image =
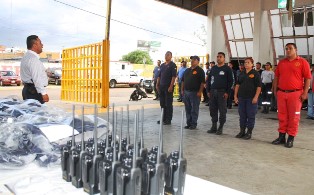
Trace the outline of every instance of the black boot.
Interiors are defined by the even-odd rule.
[[[248,128],[248,131],[247,132],[243,138],[244,139],[246,140],[251,139],[252,133],[253,128]]]
[[[294,136],[289,135],[286,144],[285,142],[285,147],[290,148],[294,147],[293,146]]]
[[[272,140],[272,144],[277,145],[281,144],[285,144],[286,142],[285,134],[286,135],[285,133],[279,133],[279,137],[273,141]]]
[[[206,132],[208,133],[216,133],[217,131],[217,123],[212,123],[212,125],[211,129]]]
[[[266,106],[265,110],[265,114],[268,114],[269,112],[269,106]]]
[[[236,136],[236,138],[240,138],[244,137],[245,133],[245,127],[240,127],[240,131]]]
[[[221,124],[221,122],[217,130],[216,135],[221,135],[223,131],[223,125],[225,124]]]

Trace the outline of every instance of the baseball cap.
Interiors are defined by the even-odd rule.
[[[200,58],[198,56],[194,55],[195,56],[191,56],[190,59],[195,59],[199,61],[200,61]]]

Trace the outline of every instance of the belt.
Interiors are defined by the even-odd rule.
[[[34,83],[23,83],[24,86],[34,86]]]
[[[279,88],[278,89],[278,90],[283,92],[288,93],[299,91],[303,90],[301,89],[287,90],[283,90]]]
[[[226,92],[226,89],[212,89],[210,90],[221,92]]]

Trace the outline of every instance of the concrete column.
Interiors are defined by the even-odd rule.
[[[262,11],[262,0],[257,0],[255,1],[254,18],[254,22],[253,43],[253,58],[255,62],[260,61],[262,64],[268,62],[266,61],[273,62],[273,50],[271,44],[271,39],[269,25],[268,16],[267,11]]]
[[[207,51],[209,54],[209,60],[212,61],[216,61],[216,56],[219,51],[224,52],[226,55],[226,60],[227,62],[229,58],[226,45],[225,44],[225,39],[224,34],[223,27],[221,23],[220,16],[216,16],[215,13],[214,6],[215,8],[215,2],[218,0],[212,0],[208,2],[208,11],[207,30],[208,34],[207,35]]]

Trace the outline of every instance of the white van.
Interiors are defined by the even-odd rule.
[[[138,84],[140,85],[143,80],[143,77],[137,75],[133,70],[132,64],[131,66],[129,62],[117,61],[112,61],[110,62],[109,73],[109,87],[112,88],[116,87],[117,84],[127,84],[131,87],[132,87],[136,84]]]

